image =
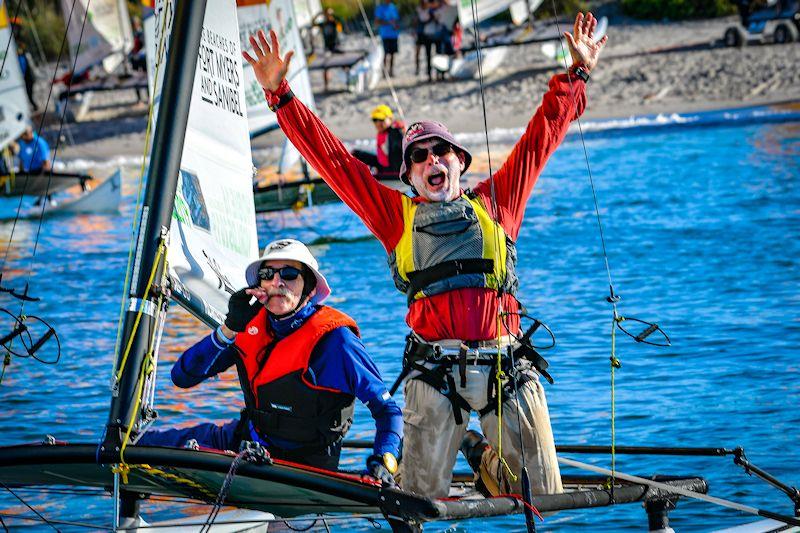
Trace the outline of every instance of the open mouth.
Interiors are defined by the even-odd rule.
[[[444,183],[446,177],[444,172],[441,172],[428,176],[427,181],[428,185],[432,188],[437,188],[441,187]]]

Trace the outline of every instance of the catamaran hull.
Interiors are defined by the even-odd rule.
[[[428,521],[455,520],[523,513],[523,504],[515,497],[484,498],[469,490],[463,491],[459,498],[435,500],[414,495],[392,487],[382,487],[373,479],[359,474],[328,471],[276,460],[273,464],[242,463],[236,470],[224,505],[272,513],[285,518],[323,513],[342,515],[365,514],[394,517],[404,524],[420,524]],[[219,451],[130,446],[125,452],[125,460],[131,469],[122,488],[128,492],[213,502],[224,484],[234,458],[233,454]],[[97,446],[92,444],[34,444],[0,448],[0,481],[10,487],[63,485],[112,489],[115,483],[111,464],[97,464]],[[643,485],[623,483],[616,486],[613,495],[604,486],[606,479],[598,477],[565,478],[564,482],[571,492],[562,494],[533,496],[532,504],[541,512],[605,506],[624,503],[661,501],[677,497]],[[707,492],[707,484],[702,478],[659,478],[662,482],[693,491]],[[456,475],[454,488],[470,487],[468,477]]]

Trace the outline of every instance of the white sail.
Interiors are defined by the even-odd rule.
[[[24,80],[17,57],[17,53],[4,1],[0,0],[0,46],[0,64],[4,65],[0,74],[0,151],[16,139],[24,130],[30,116],[29,104],[25,87]],[[6,57],[6,43],[8,44]]]
[[[194,307],[219,320],[224,317],[230,293],[245,286],[244,272],[248,263],[258,256],[255,214],[252,190],[252,162],[244,94],[242,60],[236,12],[235,0],[213,0],[207,4],[190,108],[171,228],[168,260],[176,291]],[[155,7],[155,16],[148,26],[152,29],[160,25],[165,3],[159,0]],[[157,81],[151,72],[155,87],[154,100],[158,105],[163,68],[162,63]],[[155,57],[156,39],[148,39],[148,57]],[[149,61],[148,70],[155,70],[155,64]]]
[[[473,25],[473,18],[472,5],[474,2],[478,23],[490,18],[507,10],[520,0],[452,0],[457,2],[459,20],[464,30],[471,30]],[[541,4],[543,0],[529,0],[530,8],[528,9],[532,12]]]
[[[71,56],[75,62],[74,72],[79,73],[99,63],[107,73],[111,73],[124,62],[133,45],[133,38],[130,20],[125,0],[61,0],[62,12],[65,21],[68,25],[68,34]],[[85,16],[86,24],[82,25]],[[87,5],[89,11],[87,16]],[[72,15],[70,20],[70,10]]]
[[[312,25],[315,17],[323,11],[320,0],[294,0],[294,10],[296,15],[297,23],[299,28],[307,28]]]
[[[295,96],[312,109],[314,108],[314,99],[296,14],[291,0],[274,0],[270,2],[246,0],[238,0],[239,33],[241,45],[244,49],[250,49],[248,38],[262,28],[268,35],[269,29],[274,29],[278,36],[282,54],[292,50],[294,54],[287,77]],[[249,64],[244,63],[244,79],[249,125],[252,136],[277,128],[277,117],[265,103],[263,91]]]

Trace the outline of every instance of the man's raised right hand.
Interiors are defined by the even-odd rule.
[[[251,35],[249,39],[254,57],[247,51],[242,52],[244,58],[252,67],[257,80],[265,90],[275,91],[286,76],[293,53],[290,49],[282,60],[280,54],[280,49],[277,36],[274,30],[270,30],[270,37],[271,45],[267,43],[266,35],[263,30],[259,30],[256,35]]]

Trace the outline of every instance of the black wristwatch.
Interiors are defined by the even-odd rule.
[[[581,65],[576,65],[570,69],[570,73],[581,79],[585,82],[588,82],[590,75],[588,71]]]
[[[286,93],[281,96],[276,104],[269,106],[272,111],[276,112],[282,107],[291,101],[295,96],[290,88]]]

